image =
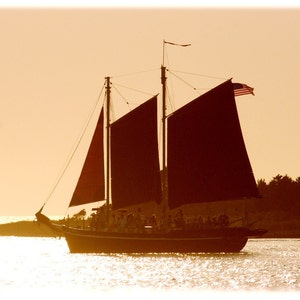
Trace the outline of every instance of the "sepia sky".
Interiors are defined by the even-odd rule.
[[[1,140],[0,155],[0,215],[33,215],[48,198],[76,144],[101,91],[105,77],[156,69],[157,80],[144,80],[130,86],[155,94],[160,93],[159,69],[162,62],[162,39],[178,43],[192,43],[191,47],[184,48],[168,45],[166,51],[166,62],[170,63],[170,69],[186,71],[212,77],[199,77],[199,89],[220,83],[216,78],[230,79],[254,87],[255,96],[249,95],[236,98],[246,145],[256,179],[264,178],[268,182],[278,174],[290,176],[294,179],[300,176],[299,154],[300,102],[299,82],[300,78],[300,8],[296,7],[174,7],[127,7],[123,8],[95,7],[66,8],[10,7],[2,6],[0,10],[0,136]],[[46,207],[48,215],[64,215],[78,177],[88,142],[86,142],[75,162],[57,187]],[[183,99],[175,100],[175,106],[183,105]],[[115,104],[117,114],[118,104]]]

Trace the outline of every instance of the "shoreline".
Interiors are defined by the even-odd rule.
[[[0,225],[0,236],[7,236],[28,237],[60,237],[60,236],[45,225],[37,222],[38,221],[29,221],[25,220],[27,221],[19,221],[1,224]]]
[[[0,236],[5,236],[28,237],[51,237],[53,238],[62,236],[54,232],[47,226],[36,221],[30,221],[24,220],[26,221],[19,221],[2,224],[0,224]],[[260,238],[300,238],[300,230],[294,229],[285,228],[280,227],[275,229],[274,226],[264,226],[264,228],[269,228],[268,232]]]

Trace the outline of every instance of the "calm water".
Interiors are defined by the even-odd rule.
[[[198,299],[203,296],[219,298],[227,297],[231,299],[252,297],[259,293],[273,299],[278,297],[300,298],[300,239],[272,239],[250,240],[242,253],[237,254],[159,255],[99,255],[69,254],[65,239],[8,237],[0,237],[0,297],[3,295],[13,297],[25,294],[35,299],[43,295],[49,295],[71,296],[77,299],[87,294],[122,298],[127,297],[151,299],[155,298],[168,299],[174,298],[179,299]]]

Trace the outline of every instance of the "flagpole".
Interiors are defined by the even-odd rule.
[[[162,64],[164,67],[164,63],[165,49],[165,40],[163,40],[163,55]]]

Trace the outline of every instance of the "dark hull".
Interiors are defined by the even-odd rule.
[[[236,228],[216,229],[192,231],[186,231],[180,230],[162,234],[146,233],[141,234],[133,233],[96,232],[96,231],[83,230],[64,227],[63,231],[71,253],[173,253],[230,252],[238,252],[242,250],[248,241],[248,237],[262,235],[264,231],[257,231],[242,227]]]

